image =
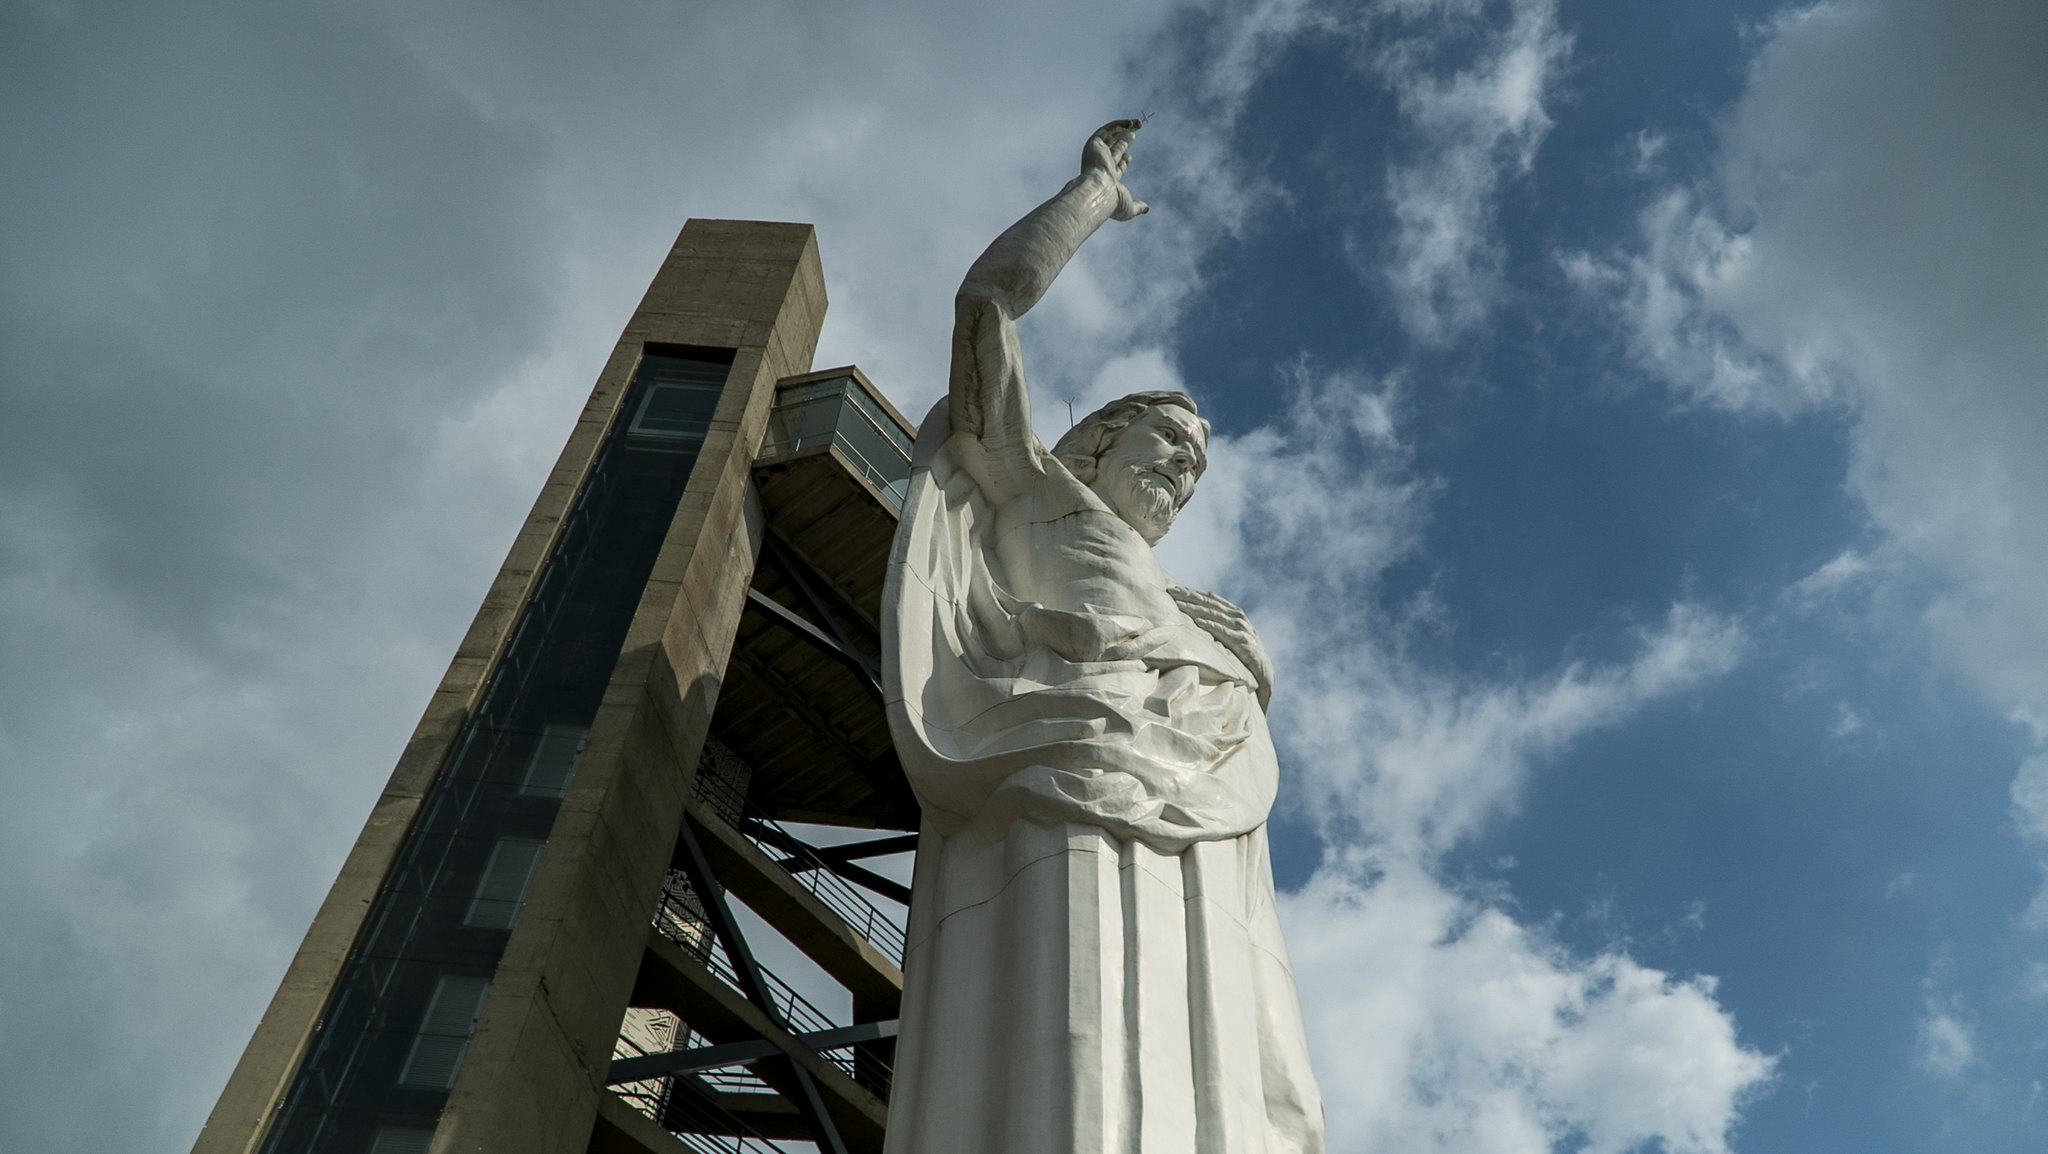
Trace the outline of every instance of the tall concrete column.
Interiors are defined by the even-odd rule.
[[[810,226],[691,221],[625,333],[620,352],[649,342],[737,348],[732,374],[640,606],[449,1102],[433,1151],[552,1154],[580,1153],[587,1142],[622,1010],[632,989],[761,542],[761,519],[749,482],[779,378],[809,370],[826,303],[816,243]]]
[[[809,225],[690,220],[616,346],[580,419],[453,661],[194,1148],[195,1154],[251,1154],[261,1148],[331,1008],[337,985],[461,730],[478,702],[609,432],[628,416],[621,408],[647,344],[731,350],[729,376],[528,887],[432,1139],[432,1151],[578,1152],[586,1148],[622,1008],[630,994],[761,541],[761,518],[748,475],[764,435],[778,378],[807,371],[827,305],[815,237]]]

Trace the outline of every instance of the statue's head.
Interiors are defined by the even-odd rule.
[[[1195,402],[1183,392],[1152,391],[1131,394],[1098,409],[1074,425],[1052,449],[1055,456],[1151,545],[1166,534],[1179,510],[1185,505],[1206,465],[1206,446],[1211,426],[1198,415]]]

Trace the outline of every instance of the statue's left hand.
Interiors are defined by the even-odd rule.
[[[1231,602],[1217,594],[1170,585],[1167,591],[1187,616],[1236,656],[1257,679],[1256,692],[1262,711],[1270,705],[1274,675],[1271,661],[1257,633],[1242,610]]]
[[[1131,160],[1130,147],[1135,134],[1142,125],[1142,121],[1133,119],[1111,121],[1096,131],[1085,144],[1082,161],[1082,176],[1093,170],[1101,170],[1109,177],[1116,190],[1116,204],[1111,214],[1114,220],[1127,221],[1148,211],[1147,203],[1136,199],[1122,183],[1122,178]]]

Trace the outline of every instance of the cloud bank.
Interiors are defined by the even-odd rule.
[[[1494,906],[1453,892],[1412,865],[1370,854],[1346,854],[1329,864],[1287,906],[1287,930],[1304,991],[1325,1092],[1344,1096],[1331,1113],[1333,1151],[1424,1150],[1494,1154],[1539,1154],[1561,1148],[1608,1154],[1647,1148],[1685,1154],[1725,1154],[1737,1113],[1768,1079],[1774,1061],[1741,1045],[1708,977],[1681,979],[1640,965],[1621,952],[1575,957]]]
[[[1663,623],[1638,635],[1635,654],[1615,664],[1572,663],[1528,679],[1486,681],[1419,657],[1440,610],[1426,599],[1390,612],[1375,608],[1381,575],[1422,548],[1434,482],[1412,475],[1402,437],[1400,387],[1349,373],[1315,373],[1303,364],[1291,373],[1292,405],[1276,425],[1213,441],[1203,491],[1160,550],[1177,578],[1216,584],[1249,608],[1282,671],[1272,714],[1292,806],[1319,826],[1329,850],[1305,889],[1282,900],[1329,1108],[1333,1150],[1548,1151],[1556,1146],[1620,1152],[1657,1140],[1672,1152],[1722,1153],[1745,1105],[1768,1084],[1775,1060],[1743,1046],[1708,977],[1679,977],[1642,966],[1619,949],[1582,957],[1515,918],[1498,893],[1469,892],[1436,870],[1441,856],[1511,811],[1530,775],[1567,752],[1575,739],[1727,672],[1739,661],[1745,641],[1738,623],[1695,604],[1675,603]]]
[[[1871,0],[1801,6],[1762,27],[1744,95],[1721,126],[1718,169],[1709,179],[1657,188],[1641,218],[1641,244],[1626,253],[1567,256],[1566,267],[1625,321],[1637,362],[1686,402],[1764,418],[1819,411],[1846,419],[1853,449],[1846,484],[1866,510],[1880,545],[1870,555],[1844,554],[1801,582],[1797,594],[1863,604],[1876,593],[1910,608],[1921,644],[2002,707],[2039,747],[2048,744],[2048,540],[2048,358],[2048,218],[2039,211],[2039,190],[2048,186],[2048,81],[2037,47],[2048,40],[2048,11],[2036,4],[1982,0]],[[1969,1035],[1949,1009],[1929,1007],[1918,1059],[1921,1068],[1953,1076],[1970,1064]],[[2038,753],[2017,767],[2011,786],[2014,827],[2048,854],[2043,758]],[[2048,930],[2048,888],[2017,919],[2026,929]]]

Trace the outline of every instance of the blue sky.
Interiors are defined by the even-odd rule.
[[[631,306],[687,216],[815,222],[832,302],[818,364],[857,363],[909,413],[943,389],[950,294],[980,246],[1069,176],[1090,128],[1149,111],[1128,182],[1153,213],[1101,232],[1023,328],[1041,424],[1138,387],[1187,387],[1217,426],[1210,474],[1161,552],[1178,576],[1245,604],[1282,671],[1273,716],[1288,777],[1273,835],[1289,930],[1338,1152],[2038,1151],[2048,1139],[2048,584],[2048,148],[2048,9],[2015,0],[1848,0],[1810,5],[1469,0],[1049,3],[1011,11],[905,1],[867,4],[313,5],[27,3],[0,17],[0,925],[0,1149],[187,1149],[440,672]]]

